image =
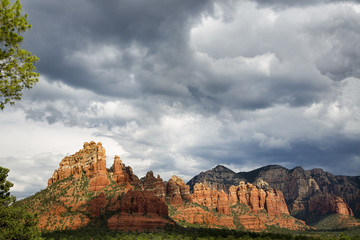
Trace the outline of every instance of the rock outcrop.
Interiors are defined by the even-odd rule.
[[[174,175],[174,177],[173,175],[169,181],[168,181],[166,189],[166,195],[168,200],[170,204],[174,206],[181,205],[184,203],[184,199],[186,201],[190,201],[191,197],[190,193],[189,186],[184,183],[182,179]]]
[[[146,190],[140,191],[136,191],[130,190],[124,195],[117,206],[113,209],[116,213],[107,220],[107,225],[110,229],[114,229],[132,231],[155,231],[162,228],[167,224],[173,224],[173,222],[169,219],[168,214],[168,208],[164,201],[159,198],[152,193]]]
[[[91,191],[99,191],[110,183],[111,180],[119,185],[123,185],[129,188],[136,186],[140,187],[141,183],[138,177],[133,172],[132,168],[123,164],[119,156],[115,156],[113,165],[108,172],[106,168],[106,158],[105,149],[103,148],[101,143],[91,142],[84,142],[83,149],[72,155],[64,158],[60,163],[59,169],[55,170],[53,176],[48,181],[48,186],[50,186],[58,181],[62,180],[70,176],[74,177],[76,179],[82,177],[83,175],[89,178],[89,186]],[[110,178],[107,176],[110,175]]]
[[[148,171],[144,179],[142,179],[143,181],[143,188],[148,191],[153,193],[154,195],[160,199],[165,202],[166,192],[165,184],[159,174],[156,179],[152,171]]]
[[[133,172],[132,168],[129,166],[125,166],[119,156],[115,155],[114,160],[114,162],[109,172],[111,179],[119,185],[123,185],[127,187],[131,186],[135,186],[140,187],[141,183],[139,179]]]
[[[85,142],[82,150],[70,156],[65,157],[60,163],[59,169],[55,170],[52,176],[48,181],[48,186],[49,186],[56,182],[66,178],[71,175],[75,178],[80,178],[83,174],[89,177],[91,177],[97,174],[107,174],[106,165],[106,160],[105,149],[103,148],[101,143],[96,143],[92,141],[89,143]]]
[[[269,215],[275,215],[279,216],[283,214],[290,215],[282,193],[278,190],[272,189],[266,191],[256,186],[249,183],[245,184],[242,180],[238,187],[232,186],[229,192],[230,197],[232,204],[239,202],[240,204],[244,204],[248,206],[255,214],[265,209]]]
[[[222,190],[218,191],[210,188],[207,184],[202,183],[198,183],[194,185],[190,201],[194,205],[178,202],[173,206],[176,210],[172,217],[175,221],[184,221],[193,224],[204,224],[211,227],[243,228],[253,230],[261,230],[265,229],[267,225],[277,225],[283,227],[294,229],[301,229],[306,227],[304,223],[293,218],[290,215],[282,193],[278,190],[270,189],[266,191],[251,184],[241,181],[238,186],[231,186],[228,191],[229,195]]]

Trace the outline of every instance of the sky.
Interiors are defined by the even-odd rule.
[[[181,0],[109,0],[105,1],[89,0],[70,1],[26,0],[21,3],[33,28],[24,35],[23,47],[41,59],[36,65],[40,77],[37,85],[23,94],[22,100],[0,112],[0,166],[10,168],[9,179],[15,184],[11,192],[20,199],[47,187],[47,181],[65,156],[73,154],[82,148],[84,142],[102,142],[107,154],[107,166],[111,167],[115,154],[141,178],[150,170],[167,180],[174,174],[181,177],[186,182],[199,173],[221,164],[235,171],[248,171],[268,164],[278,164],[288,168],[302,166],[306,169],[321,168],[337,175],[360,175],[360,1],[310,0]]]

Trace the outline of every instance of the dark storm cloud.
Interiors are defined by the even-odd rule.
[[[333,11],[331,15],[324,21],[312,26],[311,25],[307,26],[308,32],[312,37],[311,39],[313,43],[317,47],[317,51],[314,52],[316,65],[321,72],[323,74],[334,80],[338,81],[350,77],[360,77],[360,71],[358,67],[360,64],[360,43],[355,39],[359,39],[360,35],[360,14],[354,11],[349,11],[349,9],[344,9],[344,11]]]
[[[261,6],[271,7],[275,8],[294,7],[299,7],[315,5],[319,4],[334,3],[350,2],[359,3],[360,1],[358,0],[315,0],[317,1],[311,0],[263,0],[251,0],[255,2],[256,2]]]
[[[201,14],[212,9],[211,1],[109,1],[105,2],[93,1],[64,2],[59,3],[38,1],[24,1],[24,11],[31,12],[29,19],[33,26],[32,30],[26,38],[26,44],[41,60],[38,66],[39,72],[53,80],[62,81],[71,86],[88,89],[104,95],[110,95],[120,97],[131,97],[143,93],[152,92],[160,94],[172,94],[173,92],[167,92],[162,85],[166,84],[169,76],[165,73],[171,69],[176,70],[177,66],[185,66],[188,51],[187,46],[189,28],[191,23],[200,19]],[[101,62],[102,57],[106,60],[108,56],[98,56],[104,46],[110,47],[110,51],[115,50],[109,61]],[[89,57],[100,59],[96,62],[87,63]],[[82,55],[77,57],[76,53],[82,53]],[[108,72],[115,73],[107,76]],[[137,51],[141,53],[133,53]]]
[[[209,41],[223,35],[226,39],[215,41],[204,50],[217,60],[211,59],[200,62],[194,57],[194,52],[189,46],[191,28],[199,24],[203,17],[214,15],[214,1],[180,1],[109,1],[103,4],[96,1],[82,1],[71,4],[71,9],[66,2],[52,3],[36,0],[24,3],[25,9],[31,12],[30,19],[34,27],[27,37],[27,44],[41,60],[38,70],[51,81],[60,81],[77,88],[88,89],[98,94],[115,98],[137,99],[141,98],[146,101],[161,101],[170,105],[177,103],[205,113],[218,112],[222,106],[243,109],[254,109],[265,108],[276,104],[289,103],[295,106],[308,104],[323,98],[331,89],[330,83],[324,76],[335,78],[356,76],[358,54],[348,50],[352,40],[351,36],[357,32],[357,26],[347,30],[345,35],[336,34],[342,44],[341,35],[350,39],[335,52],[331,50],[337,46],[335,41],[328,41],[329,49],[323,48],[304,50],[312,45],[299,45],[298,35],[308,41],[320,44],[328,22],[334,22],[331,18],[307,27],[300,26],[286,15],[280,18],[272,27],[266,23],[263,15],[257,15],[256,8],[240,13],[245,16],[238,23],[233,20],[227,22],[236,32],[232,36],[235,40],[220,31],[214,36],[209,36]],[[253,58],[261,63],[257,56],[275,53],[269,63],[270,76],[259,72],[259,66],[235,58],[239,56]],[[311,60],[303,57],[306,51],[312,52],[316,56],[317,66],[323,76],[314,69]],[[359,16],[354,15],[338,16],[334,20],[345,21],[350,18],[356,21]],[[331,63],[340,56],[342,64]],[[236,60],[220,60],[231,55]],[[222,3],[216,6],[227,9]],[[236,10],[237,2],[232,7]],[[229,39],[229,44],[222,44]],[[310,36],[318,34],[318,38]],[[332,28],[338,29],[336,25]]]
[[[7,112],[8,116],[24,116],[27,124],[40,124],[59,131],[79,128],[87,132],[86,136],[114,140],[123,150],[122,160],[142,176],[150,169],[159,174],[166,180],[173,174],[181,175],[187,180],[200,172],[222,163],[240,170],[249,170],[268,164],[280,164],[290,168],[300,165],[306,168],[321,167],[339,174],[355,174],[360,165],[360,154],[356,147],[360,135],[359,124],[360,86],[359,82],[360,48],[360,9],[356,2],[325,1],[190,1],[164,0],[114,1],[79,0],[74,2],[64,1],[27,0],[22,3],[34,28],[25,35],[24,47],[41,58],[37,66],[41,77],[38,85],[25,93],[22,100],[15,105],[15,113]]]

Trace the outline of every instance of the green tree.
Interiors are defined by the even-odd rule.
[[[25,50],[20,48],[20,44],[23,40],[21,34],[31,28],[31,26],[27,20],[27,15],[21,15],[21,4],[18,0],[12,5],[9,0],[1,0],[0,7],[0,109],[4,109],[6,103],[10,103],[12,106],[15,102],[15,100],[20,100],[22,95],[22,90],[25,88],[31,88],[38,80],[39,74],[35,72],[35,68],[33,64],[39,60],[38,58]]]
[[[346,235],[347,234],[341,233],[339,237],[336,239],[343,240],[351,240],[351,238]]]
[[[16,198],[13,196],[11,196],[9,191],[10,189],[13,185],[14,184],[6,180],[8,175],[9,169],[4,168],[0,166],[0,206],[2,207],[6,207],[8,206],[15,201]]]
[[[17,199],[11,195],[9,191],[13,184],[7,180],[9,169],[4,168],[0,166],[0,240],[7,239],[41,239],[41,233],[37,226],[38,221],[37,216],[28,212],[22,207],[15,207],[11,204]]]

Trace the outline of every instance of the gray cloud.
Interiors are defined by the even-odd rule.
[[[64,142],[68,139],[83,141],[82,135],[103,141],[110,140],[110,146],[103,145],[111,155],[119,154],[127,165],[133,166],[135,172],[141,177],[150,169],[167,180],[175,173],[188,180],[196,174],[221,163],[239,170],[248,170],[268,164],[281,164],[287,167],[302,165],[306,168],[321,167],[338,174],[358,174],[360,154],[355,145],[360,138],[359,58],[359,26],[360,6],[357,2],[323,1],[315,3],[311,1],[159,1],[111,1],[101,2],[92,0],[52,2],[41,0],[30,0],[22,3],[34,28],[26,34],[24,46],[39,57],[38,69],[41,75],[40,84],[25,93],[23,99],[13,107],[5,110],[0,120],[2,131],[11,134],[7,126],[15,127],[5,118],[15,116],[19,119],[19,129],[33,128],[42,131],[37,135],[23,129],[23,139],[46,139],[45,128],[50,132],[49,137]],[[32,147],[26,155],[29,162],[43,162],[43,158],[32,157],[50,151]],[[21,158],[9,149],[0,156],[4,162],[12,155],[12,162],[19,162]],[[74,153],[79,147],[59,147],[60,153]],[[55,170],[49,164],[37,168],[47,173]],[[8,165],[17,173],[24,172],[18,164]],[[70,133],[76,130],[76,138]],[[21,185],[22,181],[12,178]]]
[[[359,3],[360,1],[358,0],[319,0],[317,1],[307,0],[291,1],[281,0],[253,0],[251,1],[257,2],[260,6],[271,7],[277,9],[279,9],[291,7],[303,7],[316,5],[320,4],[337,3],[342,3],[346,2],[353,3]]]

